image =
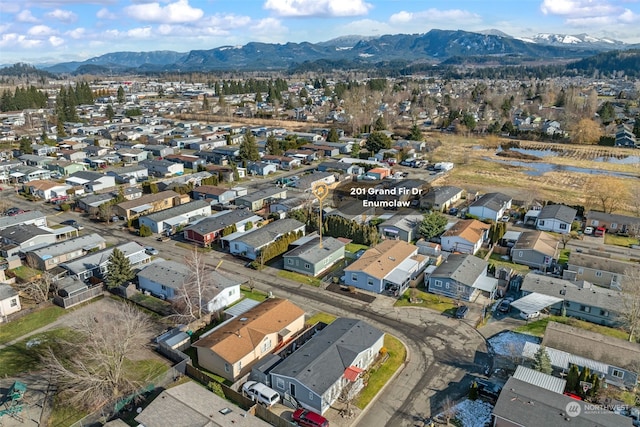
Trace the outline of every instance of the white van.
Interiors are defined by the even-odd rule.
[[[255,402],[267,406],[265,407],[270,407],[279,402],[280,400],[280,395],[274,390],[261,383],[254,381],[249,381],[244,384],[242,388],[242,392],[248,397]]]

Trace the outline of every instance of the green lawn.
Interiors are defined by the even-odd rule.
[[[501,255],[493,253],[492,254],[489,259],[489,263],[495,265],[497,270],[502,267],[510,268],[523,275],[528,273],[531,270],[527,266],[514,263],[501,259]]]
[[[58,306],[50,306],[33,312],[1,326],[0,329],[0,344],[4,344],[42,327],[54,321],[63,314],[65,313],[65,309]]]
[[[611,245],[615,245],[619,246],[628,247],[639,244],[639,239],[635,238],[619,236],[618,235],[606,233],[604,239],[605,244]]]
[[[455,301],[450,298],[429,293],[415,289],[415,297],[421,302],[412,303],[409,301],[412,290],[408,289],[398,300],[393,306],[400,307],[408,306],[428,308],[442,313],[453,310],[455,311],[456,306]]]
[[[178,242],[174,245],[187,249],[194,251],[193,250],[195,247],[197,251],[201,253],[208,253],[212,251],[213,249],[206,247],[199,246],[199,245],[182,242]]]
[[[152,359],[147,359],[145,360],[137,360],[133,361],[127,360],[126,369],[131,373],[131,378],[135,381],[144,381],[147,379],[153,379],[167,372],[168,366],[160,360]]]
[[[16,268],[9,271],[9,275],[15,276],[19,280],[23,282],[28,282],[42,273],[41,271],[27,266],[21,266]]]
[[[543,336],[547,326],[548,322],[553,321],[565,324],[579,328],[625,340],[628,340],[628,334],[622,330],[599,325],[572,318],[559,316],[549,316],[519,327],[514,331],[542,337]]]
[[[386,383],[390,380],[393,375],[402,365],[406,359],[406,349],[401,341],[389,334],[385,334],[384,339],[384,347],[388,353],[388,359],[380,365],[374,365],[369,371],[369,376],[367,384],[357,397],[354,403],[359,408],[364,409],[378,393]]]
[[[66,427],[72,425],[89,414],[85,411],[79,410],[69,405],[66,400],[62,399],[59,395],[56,395],[51,414],[47,422],[47,427]]]
[[[328,324],[332,323],[336,318],[336,317],[330,314],[322,312],[318,312],[307,319],[305,323],[308,325],[313,325],[319,322],[322,322]]]
[[[569,249],[561,249],[559,253],[558,262],[560,264],[564,264],[568,262],[570,255],[571,250]]]
[[[311,285],[316,287],[320,287],[322,283],[320,279],[313,277],[308,276],[294,272],[281,270],[276,274],[280,277],[297,282],[302,284]]]
[[[135,302],[144,307],[152,311],[161,315],[168,315],[172,313],[171,304],[168,302],[152,296],[141,293],[137,293],[132,295],[130,299]]]
[[[55,347],[56,342],[60,340],[69,340],[73,339],[73,332],[68,329],[54,329],[30,337],[20,341],[15,344],[0,350],[0,377],[13,376],[20,373],[27,372],[40,369],[41,357],[44,356],[49,346]]]
[[[241,292],[244,296],[246,298],[252,299],[260,302],[265,300],[268,296],[267,294],[261,291],[255,289],[251,290],[249,287],[245,286],[241,286]]]
[[[350,243],[345,246],[345,251],[353,253],[355,253],[362,249],[366,250],[369,249],[369,246],[354,243]]]

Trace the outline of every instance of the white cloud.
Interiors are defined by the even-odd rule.
[[[17,13],[20,9],[20,5],[16,2],[0,2],[0,14],[12,14]]]
[[[33,36],[42,37],[51,35],[55,33],[53,29],[48,26],[44,25],[38,25],[31,27],[27,32],[28,35]]]
[[[114,13],[110,12],[108,8],[102,8],[96,13],[96,17],[100,19],[108,19],[113,20],[111,19],[116,19],[117,17]]]
[[[544,0],[540,6],[541,10],[544,14],[565,16],[570,18],[585,17],[594,17],[613,14],[620,10],[618,7],[613,5],[606,0]]]
[[[130,17],[138,20],[147,22],[170,23],[180,23],[193,22],[199,20],[204,14],[203,10],[198,8],[194,8],[190,6],[188,0],[179,0],[162,7],[158,2],[128,6],[124,10]]]
[[[338,35],[349,35],[354,34],[366,36],[380,36],[386,34],[398,33],[403,32],[396,26],[392,26],[385,22],[368,19],[364,19],[353,21],[342,26],[340,26]]]
[[[277,15],[285,17],[335,17],[358,16],[367,14],[372,5],[362,0],[267,0],[264,5],[265,9],[273,11]]]
[[[251,33],[261,41],[268,41],[283,36],[288,33],[288,29],[283,25],[280,20],[273,18],[266,18],[252,24],[249,28]]]
[[[61,38],[57,36],[50,36],[48,40],[50,44],[54,47],[57,47],[62,45],[63,43],[64,45],[64,39]]]
[[[61,22],[67,23],[71,23],[77,21],[77,16],[74,12],[66,10],[58,9],[53,10],[55,11],[50,12],[45,15],[46,17],[51,19],[55,19]]]
[[[41,41],[36,39],[28,39],[25,35],[21,35],[14,33],[9,33],[7,34],[3,34],[0,39],[0,47],[30,49],[39,47],[41,45]]]
[[[33,16],[30,10],[26,9],[16,14],[17,15],[15,17],[16,21],[20,22],[35,23],[40,21],[37,18]]]
[[[72,38],[77,40],[86,38],[87,34],[86,29],[81,27],[74,29],[67,32],[64,34]]]
[[[129,37],[137,39],[146,39],[151,37],[152,35],[152,28],[150,27],[139,27],[141,28],[136,28],[128,30],[126,33],[127,37]]]
[[[479,22],[481,21],[481,17],[474,13],[467,11],[458,9],[442,10],[432,8],[424,11],[416,12],[408,12],[404,11],[391,15],[389,22],[393,24],[400,24],[426,22],[446,22],[447,24],[454,23],[463,23],[467,25]]]

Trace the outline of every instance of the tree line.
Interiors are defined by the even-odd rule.
[[[39,90],[34,86],[30,86],[27,88],[17,87],[13,93],[9,89],[5,89],[0,97],[0,111],[4,112],[9,111],[13,111],[27,109],[42,108],[46,108],[48,98],[47,94]]]

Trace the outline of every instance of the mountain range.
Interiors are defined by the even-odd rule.
[[[538,34],[529,38],[516,38],[496,30],[476,32],[441,30],[435,29],[423,34],[407,34],[385,35],[378,37],[346,36],[319,43],[304,42],[280,44],[251,42],[241,46],[224,46],[206,50],[192,50],[188,52],[161,51],[143,52],[114,52],[89,59],[85,61],[67,62],[40,68],[49,72],[59,74],[71,73],[116,74],[124,72],[203,71],[230,70],[287,70],[306,64],[325,61],[369,67],[378,63],[393,61],[402,61],[406,63],[430,63],[437,64],[451,58],[468,57],[507,57],[519,60],[543,60],[547,61],[585,58],[604,51],[633,49],[640,47],[609,39],[598,38],[587,35]]]

